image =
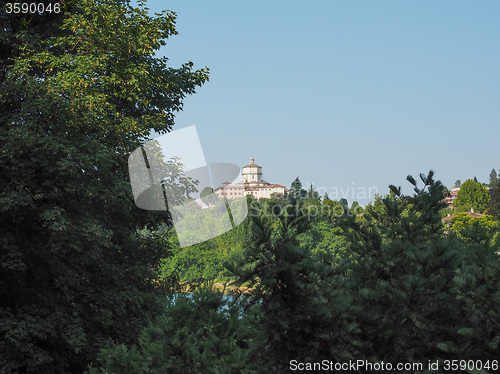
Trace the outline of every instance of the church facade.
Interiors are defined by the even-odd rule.
[[[247,195],[252,195],[257,199],[266,198],[270,198],[272,194],[276,193],[285,195],[288,190],[285,186],[278,184],[272,184],[267,182],[262,179],[262,167],[256,164],[251,156],[250,163],[243,167],[242,170],[243,181],[233,185],[229,182],[225,182],[222,186],[218,187],[214,192],[219,198],[225,197],[224,198],[229,199],[240,198]]]

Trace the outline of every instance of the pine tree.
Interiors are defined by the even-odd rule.
[[[294,199],[298,199],[302,198],[306,196],[307,192],[306,190],[302,189],[302,184],[299,179],[299,177],[297,177],[292,183],[288,193],[290,197]]]
[[[345,198],[341,198],[339,202],[341,206],[342,205],[344,208],[346,212],[348,209],[348,200]]]
[[[309,187],[309,188],[306,195],[308,199],[319,199],[319,194],[314,187],[312,183]]]
[[[220,291],[214,291],[206,286],[190,294],[179,294],[167,300],[164,314],[143,329],[138,344],[130,347],[120,344],[111,344],[100,352],[99,360],[103,368],[94,367],[90,369],[90,374],[107,373],[135,373],[166,374],[205,373],[209,374],[226,373],[252,373],[265,372],[260,363],[253,359],[252,353],[261,347],[262,337],[258,330],[260,319],[257,306],[249,307],[243,298],[232,298]]]
[[[331,331],[337,331],[332,326],[339,322],[332,315],[330,306],[324,302],[327,298],[323,295],[330,290],[321,282],[332,269],[333,257],[320,259],[313,255],[310,249],[301,245],[298,240],[298,236],[307,230],[308,223],[299,201],[286,205],[282,215],[274,216],[263,214],[257,217],[252,217],[252,236],[247,243],[241,257],[232,268],[241,281],[248,282],[253,280],[255,288],[253,296],[262,309],[261,329],[265,337],[265,342],[260,348],[257,354],[267,372],[288,372],[289,362],[293,359],[304,362],[330,357]]]
[[[493,187],[492,188],[496,186],[498,177],[497,173],[495,169],[492,169],[489,176],[489,187]]]
[[[449,353],[460,348],[463,340],[457,332],[466,314],[460,305],[454,283],[455,271],[461,262],[460,252],[444,234],[440,214],[443,185],[433,180],[433,172],[426,176],[420,175],[425,187],[418,188],[415,180],[409,175],[408,179],[415,188],[415,196],[403,196],[398,188],[391,186],[392,194],[382,199],[382,205],[377,204],[367,209],[362,217],[345,216],[342,225],[350,243],[350,258],[345,259],[339,268],[340,275],[334,283],[339,290],[344,290],[352,299],[350,311],[346,316],[346,322],[352,326],[352,333],[348,338],[356,349],[351,352],[355,357],[378,361],[422,362],[422,360],[451,357]]]
[[[496,187],[494,188],[490,203],[488,207],[487,212],[488,214],[493,216],[496,220],[500,220],[500,183],[497,182]]]

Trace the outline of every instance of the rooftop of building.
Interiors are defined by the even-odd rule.
[[[262,167],[256,164],[255,165],[254,159],[252,156],[250,159],[250,163],[243,167],[243,168],[252,167],[262,168]]]
[[[476,213],[472,207],[471,210],[472,211],[467,212],[468,216],[475,218],[484,217],[484,215],[479,213]],[[458,214],[465,213],[463,212],[459,213],[456,213],[452,215],[448,214],[449,215],[441,220],[445,222],[450,221]]]

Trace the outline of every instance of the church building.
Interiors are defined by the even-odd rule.
[[[278,184],[272,184],[267,182],[262,179],[262,167],[256,164],[251,156],[250,163],[242,168],[243,181],[233,185],[229,182],[224,183],[214,191],[219,198],[224,197],[228,199],[239,198],[248,195],[252,195],[257,199],[266,198],[270,198],[273,193],[285,195],[288,190],[285,186]]]

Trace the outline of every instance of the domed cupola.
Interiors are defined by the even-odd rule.
[[[255,165],[254,159],[252,156],[249,164],[243,167],[242,171],[243,181],[244,183],[253,184],[258,184],[262,183],[262,167],[256,164]]]

